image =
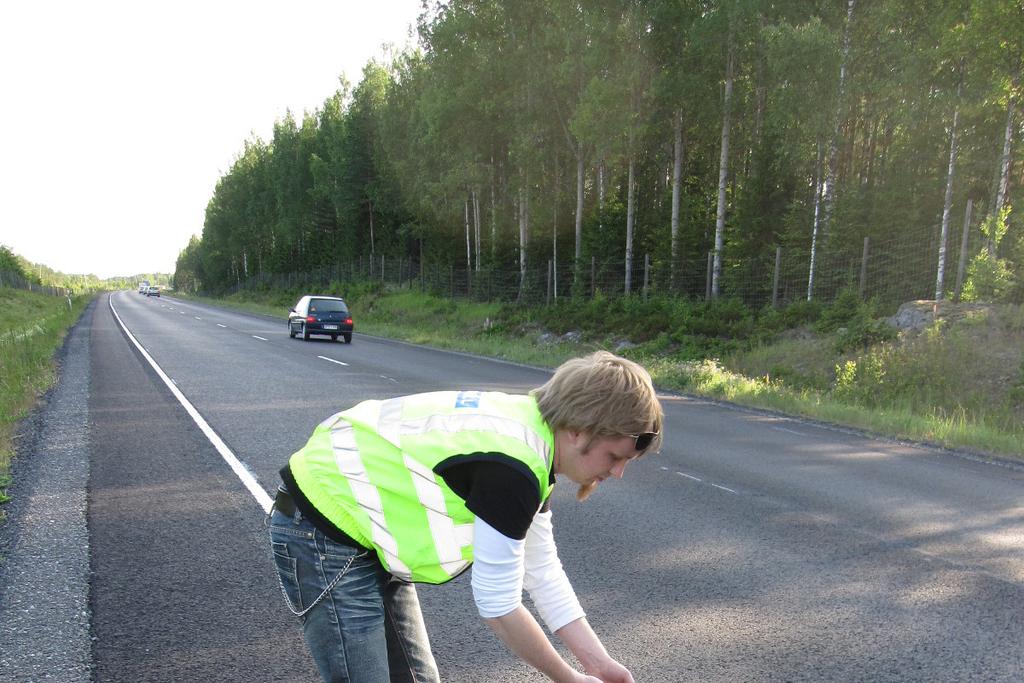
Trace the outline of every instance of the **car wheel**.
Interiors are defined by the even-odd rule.
[[[310,338],[310,334],[308,330],[307,325],[303,322],[302,329],[302,336],[303,340],[308,341]]]
[[[344,333],[344,340],[346,344],[351,344],[352,340],[352,333]]]
[[[295,338],[296,334],[296,332],[290,322],[288,325],[289,334],[289,338]]]

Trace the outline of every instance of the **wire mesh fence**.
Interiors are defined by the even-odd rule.
[[[70,297],[70,290],[62,287],[56,287],[41,285],[25,278],[18,273],[8,270],[0,269],[0,287],[5,287],[26,290],[53,296]]]
[[[935,298],[939,237],[936,231],[929,230],[887,239],[835,239],[817,252],[812,269],[809,249],[778,247],[772,254],[721,260],[715,289],[714,255],[710,253],[672,260],[666,253],[638,254],[632,261],[628,280],[625,258],[528,262],[526,268],[426,262],[380,254],[300,272],[277,274],[263,273],[241,281],[228,291],[341,286],[358,281],[376,280],[395,286],[414,288],[450,298],[524,303],[534,305],[550,303],[566,297],[670,296],[698,300],[718,298],[738,299],[750,307],[781,306],[808,299],[827,304],[836,299],[842,291],[852,289],[865,300],[872,299],[891,309],[906,301]],[[943,296],[951,299],[959,295],[964,257],[980,248],[980,237],[961,245],[959,240],[950,239],[946,254]]]

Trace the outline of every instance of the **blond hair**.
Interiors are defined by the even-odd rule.
[[[587,356],[564,362],[546,383],[530,392],[537,401],[542,416],[552,430],[564,429],[587,432],[591,439],[632,435],[647,432],[657,432],[647,451],[658,451],[662,442],[663,410],[657,398],[649,373],[639,364],[606,351],[599,351]]]

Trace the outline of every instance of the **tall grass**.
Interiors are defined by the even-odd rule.
[[[15,446],[14,441],[17,422],[24,418],[40,396],[56,382],[55,350],[60,346],[67,331],[79,316],[92,295],[72,299],[69,305],[68,299],[18,289],[0,288],[0,503],[8,500],[3,490],[9,483],[10,466]]]

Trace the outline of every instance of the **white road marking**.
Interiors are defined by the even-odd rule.
[[[318,358],[334,363],[344,366],[348,366],[349,364],[344,362],[333,359],[323,356],[318,356]]]
[[[251,335],[253,338],[265,341],[267,341],[267,339],[256,335]]]
[[[179,312],[181,315],[185,315],[185,312],[183,311],[179,311]]]
[[[398,383],[398,381],[392,378],[382,375],[381,375],[378,377],[385,379],[394,383]]]
[[[218,323],[217,326],[222,328],[226,328],[228,326]]]
[[[173,380],[168,377],[146,350],[131,333],[118,315],[110,297],[108,303],[115,317],[129,339],[133,343],[174,395],[235,473],[265,512],[269,514],[273,501],[251,472],[246,467],[234,454],[177,387]]]
[[[202,320],[202,318],[198,316],[194,316],[195,319],[198,320]]]
[[[703,480],[699,478],[682,472],[677,472],[675,473],[679,475],[695,481],[700,482]]]
[[[795,430],[777,426],[771,426],[772,429],[800,436],[807,436],[803,433]]]
[[[737,495],[737,491],[731,489],[717,484],[711,483],[712,486],[723,490]]]

